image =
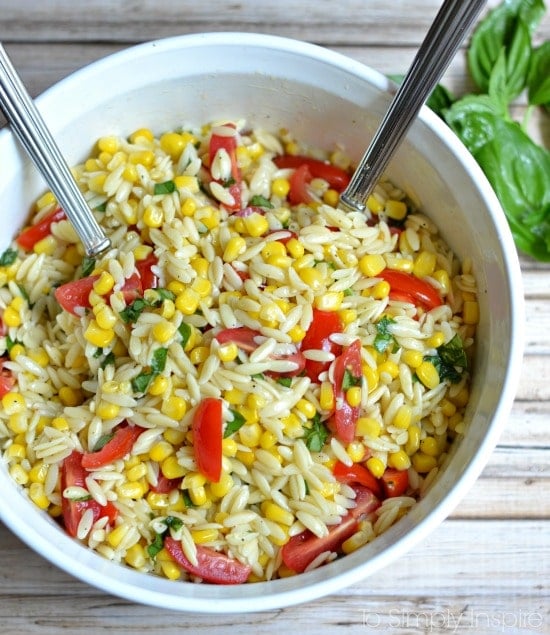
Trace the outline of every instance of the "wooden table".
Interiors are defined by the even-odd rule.
[[[235,632],[255,635],[278,632],[325,633],[550,633],[549,595],[550,567],[550,267],[521,257],[527,313],[525,360],[517,397],[499,444],[480,478],[449,519],[412,552],[378,574],[332,596],[292,608],[248,615],[220,616],[190,615],[158,610],[111,597],[70,577],[41,558],[0,525],[2,564],[0,568],[0,634],[95,633],[171,634],[185,632],[213,634]],[[298,38],[331,47],[386,73],[404,73],[439,6],[441,0],[350,0],[206,1],[145,0],[133,1],[91,0],[85,3],[72,0],[0,0],[0,37],[33,96],[89,62],[138,42],[184,33],[227,30],[257,31]],[[443,81],[449,89],[460,92],[469,87],[464,55],[459,53]],[[530,128],[547,147],[550,137],[549,116],[535,115]],[[550,38],[550,20],[548,14],[539,32],[539,41]],[[519,117],[525,109],[520,99],[515,112]]]

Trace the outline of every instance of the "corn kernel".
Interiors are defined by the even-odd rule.
[[[104,185],[107,175],[104,173],[99,173],[89,178],[88,183],[88,187],[90,191],[101,194],[104,192]]]
[[[322,381],[320,389],[319,401],[321,408],[325,411],[333,411],[335,404],[335,400],[334,391],[331,383],[327,381]]]
[[[140,462],[130,467],[126,472],[126,476],[127,480],[131,482],[138,481],[146,476],[147,472],[147,467],[145,463]],[[131,458],[137,458],[136,456]]]
[[[369,393],[377,387],[379,383],[379,373],[377,369],[374,369],[367,364],[363,364],[362,369],[367,385]]]
[[[306,335],[306,331],[299,325],[295,325],[295,326],[288,330],[287,334],[289,335],[293,343],[298,343],[302,341]]]
[[[271,501],[264,501],[261,505],[261,510],[266,518],[273,521],[290,527],[294,521],[294,514]]]
[[[400,406],[397,410],[393,419],[392,424],[396,427],[402,429],[408,429],[411,423],[412,419],[412,408],[408,405],[405,404]]]
[[[53,255],[58,245],[57,240],[54,235],[51,234],[38,241],[33,245],[33,252],[39,255],[43,254],[51,256]]]
[[[418,368],[423,361],[423,354],[419,351],[412,349],[407,349],[403,351],[401,357],[401,361],[406,364],[411,368],[415,369]]]
[[[180,465],[177,458],[174,453],[170,455],[162,461],[161,468],[162,474],[168,479],[174,479],[183,477],[187,472],[186,468]]]
[[[342,305],[344,298],[344,293],[340,291],[328,291],[321,295],[314,298],[314,307],[322,311],[332,312],[339,311]]]
[[[8,448],[6,452],[8,458],[13,459],[18,459],[20,460],[26,458],[26,449],[24,445],[17,443],[12,443]]]
[[[189,357],[190,361],[195,365],[198,365],[205,362],[208,358],[210,354],[210,349],[204,345],[196,347],[190,352]]]
[[[352,441],[354,442],[349,443],[346,449],[347,454],[354,463],[357,463],[364,459],[365,453],[365,448],[362,443],[357,441]]]
[[[38,211],[56,204],[57,200],[52,192],[48,191],[37,199],[35,206]]]
[[[99,295],[105,295],[111,292],[114,286],[115,281],[112,275],[108,271],[103,271],[98,279],[94,282],[93,287],[94,291]]]
[[[231,388],[233,389],[226,390],[224,394],[224,398],[229,404],[234,405],[241,405],[245,403],[246,398],[246,394],[241,390],[235,388]]]
[[[297,403],[295,407],[300,412],[308,419],[313,418],[316,414],[316,408],[314,404],[310,401],[306,399],[302,398]]]
[[[407,208],[406,204],[402,201],[390,199],[386,201],[385,210],[386,215],[390,218],[394,220],[402,220],[406,217],[407,213]]]
[[[175,452],[173,445],[165,441],[159,441],[151,447],[149,453],[149,457],[154,461],[161,463],[169,456]]]
[[[224,496],[230,491],[234,484],[233,478],[226,472],[222,472],[220,479],[218,482],[210,484],[210,490],[213,496],[220,498]]]
[[[283,426],[284,433],[290,438],[300,438],[303,434],[303,429],[301,420],[297,416],[296,414],[292,413],[289,415],[281,419]]]
[[[10,415],[8,419],[8,428],[16,434],[18,434],[26,432],[28,428],[28,423],[27,418],[23,412],[17,412]]]
[[[119,149],[119,139],[115,136],[105,136],[98,139],[97,143],[98,149],[102,152],[107,152],[113,154]]]
[[[360,386],[351,386],[346,392],[346,400],[351,407],[357,407],[361,404],[362,396],[362,390]]]
[[[369,542],[370,534],[362,531],[358,531],[347,539],[342,543],[342,551],[346,554],[352,553]]]
[[[260,447],[264,449],[269,449],[275,446],[277,442],[277,438],[274,433],[266,429],[261,435],[259,443]]]
[[[105,304],[103,305],[95,305],[99,308],[94,307],[95,320],[100,328],[105,330],[109,330],[113,328],[117,321],[117,317],[116,316],[110,307]]]
[[[254,452],[241,450],[238,450],[236,454],[236,458],[247,467],[251,467],[255,460],[255,456]]]
[[[384,210],[384,206],[382,202],[374,195],[370,195],[367,199],[367,206],[370,211],[375,214],[378,214]]]
[[[291,238],[286,244],[286,249],[289,255],[296,259],[296,258],[300,258],[304,256],[305,250],[303,244],[295,238]]]
[[[193,504],[197,506],[201,506],[207,504],[207,498],[206,491],[204,486],[199,486],[197,487],[193,487],[189,489],[189,495]]]
[[[405,450],[408,455],[411,456],[416,452],[417,452],[420,446],[420,437],[421,429],[416,425],[411,425],[408,429],[408,436],[407,441],[405,444]]]
[[[290,184],[288,179],[281,178],[277,178],[272,181],[271,188],[272,194],[280,198],[285,198],[288,194],[290,190]]]
[[[257,447],[259,444],[262,432],[261,426],[255,422],[253,423],[248,423],[244,425],[239,429],[238,433],[240,441],[245,446],[250,448]]]
[[[126,498],[134,500],[140,500],[146,494],[146,490],[140,481],[134,481],[132,482],[126,482],[121,484],[116,487],[118,496],[122,498]]]
[[[48,464],[42,462],[38,462],[33,465],[28,474],[29,476],[29,480],[34,483],[45,483],[49,468]]]
[[[154,339],[158,342],[163,344],[169,342],[174,336],[176,332],[176,327],[173,323],[163,320],[156,323],[152,328],[151,332]]]
[[[370,294],[372,298],[376,300],[380,300],[388,297],[390,290],[390,286],[388,282],[383,280],[374,285],[370,290]]]
[[[398,378],[399,373],[399,369],[398,365],[394,362],[390,360],[385,360],[387,361],[381,363],[378,367],[378,371],[379,375],[386,374],[392,379]]]
[[[149,150],[141,150],[132,152],[129,156],[129,161],[134,164],[140,164],[147,168],[152,167],[155,161],[155,156],[153,152]]]
[[[468,402],[469,398],[469,392],[468,388],[464,385],[458,393],[450,398],[457,408],[465,407]]]
[[[48,354],[44,349],[39,347],[39,348],[33,350],[29,352],[29,357],[38,364],[44,368],[49,365],[50,360]]]
[[[421,440],[420,445],[420,451],[429,456],[437,457],[439,454],[439,447],[437,442],[435,438],[428,436]]]
[[[424,360],[416,370],[417,377],[422,383],[425,387],[431,390],[438,386],[440,382],[438,371],[432,363]]]
[[[468,300],[463,303],[463,318],[464,324],[473,325],[477,324],[479,321],[479,307],[477,301]]]
[[[127,549],[124,559],[127,564],[135,569],[139,569],[145,566],[146,562],[145,552],[142,546],[138,542]]]
[[[214,528],[206,528],[208,529],[191,530],[190,532],[192,537],[195,544],[204,544],[209,543],[215,541],[218,537],[218,530]]]
[[[431,348],[437,348],[445,343],[445,338],[444,334],[440,331],[435,331],[426,341],[426,345]]]
[[[193,315],[196,311],[199,305],[200,297],[197,292],[190,288],[186,288],[176,296],[175,305],[177,310],[181,312],[185,315]]]
[[[453,416],[456,412],[456,406],[454,403],[447,399],[443,399],[439,404],[441,409],[442,414],[448,417]]]
[[[403,450],[398,450],[397,452],[389,453],[388,458],[388,464],[389,466],[399,470],[405,470],[409,468],[411,464],[411,460],[407,453]]]
[[[430,471],[437,466],[437,460],[434,456],[429,456],[421,452],[416,452],[412,457],[412,464],[415,470],[419,473],[426,473]]]
[[[233,236],[228,242],[225,248],[223,255],[223,260],[226,262],[232,262],[238,258],[246,249],[246,241],[240,236]]]
[[[373,456],[369,458],[366,462],[366,466],[367,468],[375,478],[380,478],[384,472],[386,467],[381,459]]]
[[[68,386],[64,386],[59,389],[58,394],[61,401],[63,405],[68,406],[77,406],[81,404],[84,398],[82,392],[78,389],[73,388]]]
[[[110,345],[115,335],[114,331],[101,328],[95,320],[91,320],[84,333],[84,338],[93,345],[98,348],[104,348]]]
[[[37,507],[44,510],[48,508],[50,504],[50,500],[46,494],[42,483],[34,482],[29,485],[29,497]]]
[[[237,453],[238,449],[237,443],[234,439],[230,438],[224,438],[222,441],[222,452],[223,456],[228,457],[235,457]]]
[[[367,254],[362,256],[358,264],[360,271],[365,275],[369,277],[376,277],[380,273],[386,268],[386,262],[383,256],[379,254]]]
[[[26,409],[26,405],[24,397],[20,393],[14,392],[8,392],[3,396],[1,400],[2,406],[6,414],[10,415],[22,412]]]
[[[161,412],[167,416],[175,420],[181,420],[184,416],[186,414],[188,405],[185,399],[181,397],[176,395],[172,395],[165,399],[162,403],[161,408]]]
[[[114,419],[118,414],[121,408],[116,404],[101,400],[98,404],[96,408],[96,415],[105,420]]]
[[[56,429],[62,431],[67,430],[69,429],[69,425],[67,419],[64,417],[54,417],[51,422],[51,426]]]
[[[436,255],[434,252],[422,251],[417,255],[414,261],[412,273],[418,277],[423,278],[426,276],[430,276],[434,273],[436,264]]]
[[[16,327],[20,326],[22,322],[21,317],[18,311],[16,311],[12,306],[7,306],[4,311],[2,318],[5,325],[9,327]]]
[[[322,286],[324,281],[324,277],[323,273],[314,267],[305,267],[298,270],[298,273],[302,281],[307,285],[315,292],[319,291]]]
[[[269,223],[265,216],[256,212],[255,212],[243,218],[243,219],[246,230],[249,235],[253,237],[258,237],[264,235],[269,229]]]
[[[164,211],[159,207],[150,205],[145,208],[143,215],[143,221],[146,227],[153,228],[159,228],[163,225],[164,221]]]
[[[12,465],[9,469],[9,473],[11,477],[17,484],[22,485],[26,485],[29,479],[28,472],[18,463]]]
[[[274,256],[278,256],[287,257],[287,251],[285,246],[282,242],[278,241],[269,241],[264,247],[261,252],[261,254],[264,260],[267,261]]]
[[[169,386],[169,382],[167,378],[161,375],[157,375],[152,381],[149,386],[147,391],[150,395],[157,396],[163,395],[167,390]]]
[[[446,295],[450,292],[451,284],[450,279],[447,271],[440,269],[442,270],[437,270],[433,273],[432,277],[437,281],[440,286],[440,290],[442,295]]]
[[[198,277],[193,280],[191,287],[201,298],[207,297],[211,294],[212,290],[212,286],[211,282],[206,278],[202,277]]]
[[[339,200],[339,193],[336,189],[329,188],[324,192],[323,197],[323,202],[332,207],[337,207]]]
[[[387,253],[385,256],[387,267],[392,270],[399,271],[407,273],[411,273],[413,269],[413,261],[400,255],[392,253]]]
[[[194,217],[197,207],[196,202],[191,198],[187,198],[183,203],[180,210],[183,217]]]

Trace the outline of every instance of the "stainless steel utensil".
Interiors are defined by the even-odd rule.
[[[81,240],[86,252],[90,256],[96,255],[106,250],[110,244],[94,217],[92,212],[79,189],[65,160],[53,137],[15,70],[2,45],[0,43],[0,107],[4,113],[14,133],[43,177],[60,204]]]

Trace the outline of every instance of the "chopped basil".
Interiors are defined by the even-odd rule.
[[[235,178],[231,177],[229,179],[225,180],[222,184],[224,188],[229,188],[233,185],[237,183],[236,182]]]
[[[123,321],[127,324],[136,322],[139,317],[143,311],[147,306],[147,302],[142,298],[138,298],[129,305],[119,313]]]
[[[322,449],[329,435],[329,431],[323,422],[321,421],[319,413],[317,413],[312,420],[312,426],[306,429],[305,440],[306,445],[311,452],[320,452]]]
[[[186,346],[192,333],[192,329],[190,325],[183,321],[178,328],[178,332],[180,333],[182,339],[181,344],[184,349]]]
[[[271,209],[275,206],[266,198],[261,195],[255,195],[250,199],[249,204],[253,206],[261,207]]]
[[[235,410],[229,409],[233,416],[233,419],[227,423],[225,429],[223,437],[226,438],[230,436],[240,429],[245,423],[245,419],[243,415]]]
[[[158,296],[158,300],[152,301],[151,304],[156,307],[160,305],[164,300],[168,300],[175,301],[176,296],[173,292],[168,289],[158,287],[152,291]]]
[[[103,354],[103,349],[101,348],[97,348],[93,355],[94,358],[96,359],[100,358]]]
[[[441,382],[447,379],[452,383],[459,383],[463,374],[467,369],[467,359],[460,336],[457,333],[449,342],[438,347],[436,355],[424,356],[424,360],[433,364],[437,370]]]
[[[163,538],[164,534],[160,534],[156,533],[154,538],[152,542],[147,547],[147,551],[150,557],[154,559],[157,555],[163,548]]]
[[[355,291],[353,289],[349,288],[343,291],[345,297],[346,297],[350,296],[355,295]]]
[[[82,277],[86,277],[90,275],[94,269],[96,263],[95,259],[87,256],[85,256],[82,261],[81,269],[82,273]]]
[[[166,523],[167,528],[174,529],[172,530],[177,531],[182,527],[183,523],[183,522],[180,518],[172,516],[167,516],[164,521],[165,525]]]
[[[360,386],[362,382],[362,378],[360,375],[359,377],[355,376],[347,369],[345,369],[343,378],[342,383],[342,391],[346,391],[350,388],[356,386]]]
[[[176,186],[173,180],[169,180],[161,183],[156,183],[154,186],[154,195],[158,195],[169,194],[175,191]]]
[[[388,348],[392,347],[392,352],[396,352],[398,345],[390,329],[391,325],[395,324],[395,320],[386,316],[385,316],[380,319],[376,325],[377,333],[373,345],[377,352],[381,353],[385,352]]]
[[[165,348],[159,348],[154,351],[149,370],[144,370],[131,381],[132,388],[135,393],[145,393],[152,380],[164,370],[166,362],[168,350]]]
[[[0,257],[0,266],[8,266],[14,263],[17,257],[18,253],[17,251],[9,248],[4,251]]]
[[[106,212],[107,202],[105,201],[94,208],[95,211],[100,212]]]
[[[12,340],[9,334],[7,335],[6,336],[6,349],[9,354],[15,345],[19,343],[17,340]]]
[[[28,303],[30,303],[30,299],[28,294],[26,290],[21,284],[17,283],[17,285],[22,296]]]
[[[154,373],[151,371],[144,371],[134,378],[133,378],[131,382],[132,388],[135,393],[145,393],[148,387],[154,376]]]
[[[251,377],[253,379],[260,380],[264,380],[265,378],[264,374],[262,373],[252,374]]]
[[[93,447],[92,452],[97,452],[103,448],[114,436],[114,433],[109,433],[101,436]]]
[[[192,501],[190,497],[189,492],[186,490],[182,490],[182,495],[184,503],[187,508],[192,508],[196,507]]]
[[[292,383],[292,378],[290,377],[281,377],[277,379],[277,383],[283,386],[288,388],[291,387]]]
[[[166,363],[168,350],[165,348],[159,348],[154,351],[153,355],[153,359],[151,365],[152,370],[155,374],[159,374],[164,370]]]
[[[101,362],[100,366],[103,370],[109,365],[114,365],[115,363],[115,357],[113,352],[112,351],[107,354],[102,362]]]

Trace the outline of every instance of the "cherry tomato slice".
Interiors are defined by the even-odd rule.
[[[381,478],[382,487],[386,498],[401,496],[406,493],[409,483],[408,473],[407,470],[398,470],[394,468],[387,468]]]
[[[9,369],[4,369],[3,366],[5,360],[0,359],[0,399],[6,394],[11,391],[14,386],[16,381]]]
[[[37,242],[51,234],[51,225],[66,218],[65,212],[60,208],[56,208],[37,223],[26,228],[22,231],[16,239],[19,246],[26,250],[31,250]]]
[[[345,383],[347,375],[355,381],[359,382],[362,377],[361,348],[360,340],[355,340],[351,345],[343,348],[343,353],[335,360],[334,373],[334,390],[336,403],[333,421],[336,436],[342,441],[349,444],[355,438],[355,431],[360,409],[358,406],[351,406],[346,398]]]
[[[301,343],[301,350],[317,349],[334,354],[336,358],[342,353],[342,346],[330,341],[330,335],[343,332],[343,325],[338,313],[332,312],[322,311],[318,309],[313,309],[313,318],[310,327],[307,332]],[[305,363],[305,371],[307,376],[314,382],[319,383],[319,375],[330,367],[330,362],[320,362],[307,359]]]
[[[175,489],[178,489],[182,479],[181,478],[173,479],[169,479],[165,477],[162,473],[159,473],[156,485],[150,485],[151,490],[157,493],[168,493]]]
[[[157,275],[151,269],[158,264],[158,260],[152,252],[145,260],[136,261],[136,268],[141,281],[142,290],[150,289],[154,289],[158,287],[159,281]]]
[[[338,551],[344,541],[355,533],[361,520],[379,506],[379,500],[370,489],[355,484],[353,488],[356,492],[356,506],[350,510],[338,525],[329,528],[329,533],[326,537],[320,538],[308,530],[292,537],[282,548],[281,553],[284,564],[290,569],[298,573],[302,573],[315,558],[326,551]]]
[[[118,510],[114,504],[110,502],[103,506],[93,499],[83,500],[73,500],[63,497],[61,505],[62,507],[62,516],[65,528],[68,534],[73,537],[77,537],[78,527],[82,516],[86,510],[91,509],[93,514],[93,522],[97,521],[101,517],[107,516],[109,524],[113,524],[118,514]],[[69,456],[64,459],[61,469],[61,487],[62,493],[68,486],[73,486],[86,487],[85,482],[88,473],[82,466],[82,454],[75,450]]]
[[[259,345],[255,340],[255,338],[261,335],[259,332],[248,327],[235,327],[221,330],[214,338],[221,344],[232,343],[236,344],[238,348],[247,352],[253,352]]]
[[[381,278],[389,283],[390,287],[390,298],[401,299],[404,297],[409,296],[413,298],[413,304],[421,306],[428,311],[442,305],[443,302],[436,289],[429,283],[409,273],[387,269],[384,269],[377,277]]]
[[[196,410],[192,420],[193,442],[195,458],[199,471],[208,479],[214,483],[220,480],[222,465],[222,400],[212,397],[206,397],[201,401]]]
[[[334,466],[333,473],[337,480],[343,483],[357,483],[369,489],[379,498],[382,494],[382,489],[378,480],[371,473],[368,469],[359,464],[355,463],[351,466],[348,466],[338,460]]]
[[[234,204],[230,205],[225,204],[223,205],[232,211],[240,210],[242,206],[241,193],[241,186],[242,180],[240,170],[238,166],[236,155],[237,145],[237,135],[227,136],[213,133],[211,136],[209,144],[209,155],[210,165],[212,164],[218,151],[222,149],[226,151],[230,159],[231,165],[231,174],[232,178],[235,182],[230,185],[228,189],[234,200]],[[229,127],[236,127],[232,124],[225,124]]]
[[[94,469],[102,467],[124,457],[131,451],[134,444],[144,429],[138,426],[126,424],[119,427],[115,430],[114,435],[99,451],[84,453],[82,457],[82,467],[86,469]]]
[[[344,190],[350,180],[349,174],[340,168],[329,163],[305,156],[297,155],[284,155],[275,157],[274,162],[280,169],[289,168],[299,168],[303,165],[307,165],[312,178],[320,178],[328,182],[330,186],[340,192]]]
[[[164,541],[164,545],[167,551],[177,564],[190,573],[203,579],[204,581],[216,584],[241,584],[246,582],[251,572],[251,567],[235,559],[229,557],[225,554],[214,550],[210,548],[197,545],[197,565],[192,564],[185,555],[180,542],[168,536]]]
[[[288,195],[288,200],[291,205],[297,205],[303,203],[307,204],[313,201],[313,198],[309,192],[307,186],[312,179],[313,178],[309,168],[306,164],[304,164],[297,167],[289,179],[290,189]]]

